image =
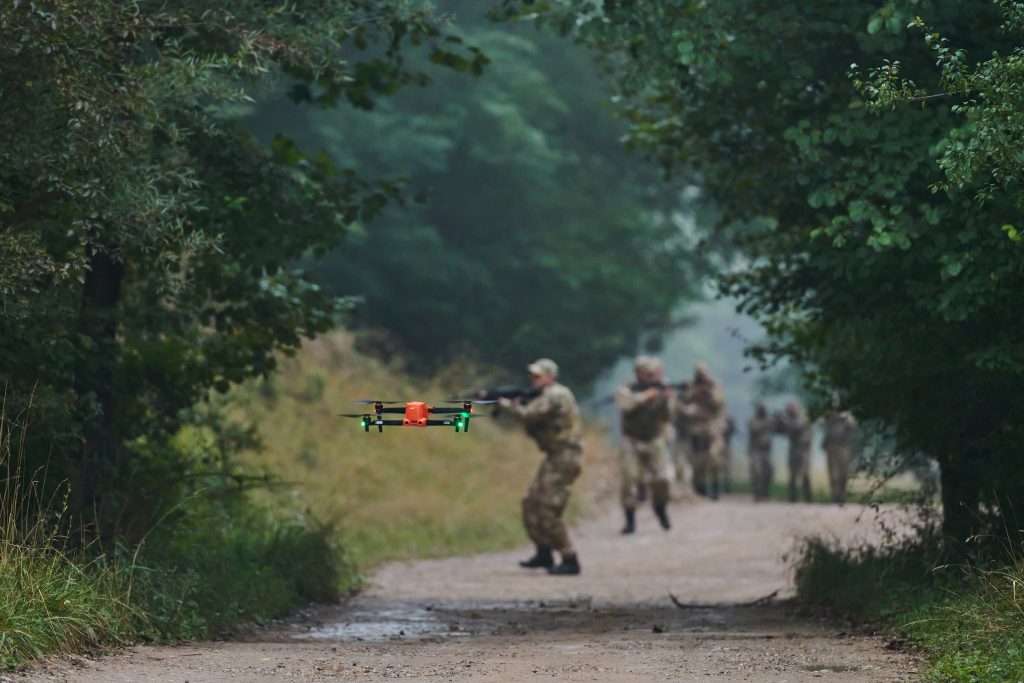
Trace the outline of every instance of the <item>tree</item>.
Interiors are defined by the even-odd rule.
[[[1009,518],[1024,502],[1024,481],[1013,465],[1022,433],[1011,417],[1024,406],[1022,340],[1020,253],[1001,228],[1017,213],[1012,203],[994,196],[981,208],[973,201],[979,179],[933,189],[937,164],[957,138],[962,112],[940,104],[872,113],[850,79],[850,69],[900,54],[902,73],[930,93],[939,91],[931,52],[905,27],[918,11],[953,43],[971,51],[1001,49],[1006,43],[995,8],[953,2],[819,3],[728,0],[721,2],[580,2],[505,5],[505,10],[560,26],[593,48],[614,78],[631,126],[630,141],[676,173],[700,185],[722,213],[723,224],[746,223],[744,243],[751,265],[725,279],[725,288],[768,325],[772,340],[759,350],[763,358],[787,358],[807,368],[808,378],[822,388],[841,388],[851,408],[863,418],[876,418],[890,426],[906,450],[930,452],[942,466],[946,531],[960,542],[978,527],[983,500],[1004,515],[996,530],[1017,528]]]
[[[209,391],[272,369],[275,351],[294,349],[301,337],[325,329],[335,320],[338,304],[291,266],[302,254],[338,245],[354,223],[369,220],[400,191],[393,183],[373,180],[306,155],[284,139],[266,147],[236,125],[231,106],[251,99],[253,91],[285,73],[297,83],[294,94],[330,107],[344,101],[365,108],[409,83],[426,83],[425,73],[405,67],[404,52],[420,43],[437,63],[480,66],[485,59],[444,34],[444,20],[428,10],[411,10],[402,1],[324,0],[299,6],[251,0],[212,10],[202,2],[39,1],[7,3],[0,11],[0,209],[0,377],[7,388],[6,414],[30,416],[26,470],[34,476],[48,467],[50,483],[69,478],[76,522],[94,518],[104,536],[141,533],[184,483],[188,456],[168,446],[186,411]]]
[[[484,21],[478,2],[448,2],[464,41],[481,47],[492,63],[485,78],[467,83],[456,72],[443,75],[432,88],[408,90],[369,112],[349,112],[344,117],[310,108],[298,110],[285,99],[258,105],[250,122],[267,139],[282,130],[308,149],[321,149],[341,163],[372,169],[401,168],[410,188],[423,192],[425,202],[390,207],[373,228],[351,239],[311,267],[318,281],[332,293],[364,297],[351,316],[356,324],[385,328],[413,369],[429,371],[462,355],[482,360],[520,379],[526,362],[543,355],[557,358],[568,381],[579,389],[621,356],[673,326],[679,303],[694,293],[704,263],[680,225],[687,203],[679,189],[659,183],[658,171],[629,156],[618,143],[626,128],[609,113],[606,93],[609,87],[584,51],[548,35]]]
[[[937,99],[958,114],[956,128],[950,132],[939,163],[946,178],[936,184],[941,188],[977,188],[977,199],[983,203],[999,191],[1010,194],[1019,207],[1024,200],[1021,148],[1024,143],[1024,121],[1020,113],[1024,104],[1019,75],[1024,64],[1024,48],[1015,45],[1007,53],[993,52],[990,58],[972,65],[968,61],[970,55],[966,49],[955,45],[943,34],[927,26],[922,16],[916,16],[907,28],[923,30],[923,40],[930,48],[938,70],[938,91],[924,90],[914,80],[901,77],[902,63],[898,55],[871,69],[868,80],[854,80],[871,106],[878,110],[914,103],[928,104]],[[1012,0],[994,0],[1002,14],[1001,31],[1008,40],[1024,31],[1024,6]],[[1011,239],[1021,239],[1016,226],[1008,225],[1003,227]]]

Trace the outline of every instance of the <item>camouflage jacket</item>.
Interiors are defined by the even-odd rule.
[[[776,417],[775,424],[775,431],[785,435],[789,440],[791,450],[809,451],[812,440],[812,424],[802,412],[795,414],[784,412]]]
[[[851,446],[853,439],[856,422],[851,413],[847,411],[833,411],[825,418],[823,426],[824,435],[823,448]]]
[[[718,382],[709,383],[692,383],[688,389],[677,412],[677,424],[681,432],[696,436],[707,438],[723,436],[726,425],[725,418],[725,405],[724,394]]]
[[[581,443],[581,420],[577,403],[572,391],[558,382],[544,388],[539,395],[528,403],[515,402],[507,411],[522,421],[529,436],[534,439],[540,449],[546,453],[553,453],[568,447],[579,447]]]
[[[622,412],[622,430],[624,435],[630,438],[642,441],[651,441],[663,435],[671,420],[671,408],[668,396],[663,393],[651,400],[645,400],[645,391],[635,391],[632,385],[622,385],[615,394],[615,400]]]
[[[774,422],[771,417],[767,416],[760,418],[754,416],[749,419],[747,423],[749,438],[748,444],[751,451],[766,451],[770,452],[774,430]]]

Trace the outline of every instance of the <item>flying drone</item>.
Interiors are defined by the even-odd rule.
[[[382,433],[385,426],[408,427],[427,427],[442,426],[453,427],[456,433],[469,431],[471,417],[475,416],[473,410],[474,404],[491,403],[495,401],[475,401],[471,400],[459,401],[462,407],[448,406],[435,407],[420,401],[405,402],[405,407],[389,407],[401,405],[401,402],[393,401],[365,400],[354,403],[373,406],[373,412],[350,414],[342,414],[343,417],[360,418],[363,430],[368,433],[373,425]],[[397,414],[404,415],[401,419],[387,419],[382,416],[387,414]],[[431,415],[446,415],[451,416],[432,420]]]

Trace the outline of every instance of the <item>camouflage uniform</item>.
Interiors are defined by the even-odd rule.
[[[747,422],[748,436],[748,454],[750,461],[750,474],[753,491],[754,501],[761,501],[769,498],[770,486],[773,479],[773,468],[771,460],[771,454],[774,425],[773,419],[761,410],[757,412]]]
[[[792,503],[797,501],[799,488],[806,502],[811,502],[810,473],[810,462],[812,435],[812,425],[801,409],[796,408],[792,410],[788,409],[776,418],[775,431],[788,437],[789,445],[788,457],[789,479],[789,498]]]
[[[856,423],[851,413],[847,411],[832,411],[825,419],[823,427],[824,435],[823,447],[826,452],[831,494],[833,502],[839,503],[844,501],[853,453],[853,439]]]
[[[675,479],[680,482],[692,481],[692,473],[690,463],[692,459],[689,448],[689,435],[687,431],[687,419],[680,409],[683,394],[680,394],[673,411],[674,442],[673,449],[673,462],[675,473]]]
[[[647,480],[651,486],[654,507],[663,507],[669,501],[669,482],[671,475],[670,436],[671,410],[668,396],[663,395],[651,400],[644,400],[643,391],[634,391],[630,385],[624,385],[616,392],[615,400],[622,412],[621,475],[621,502],[625,509],[635,508],[637,504],[636,492],[637,484]]]
[[[527,535],[539,546],[546,546],[561,551],[569,546],[568,535],[562,516],[570,494],[570,487],[580,473],[582,461],[581,420],[574,394],[564,385],[555,383],[544,388],[538,396],[528,403],[515,403],[507,410],[523,422],[527,432],[546,456],[522,501],[523,520]]]
[[[724,394],[719,384],[713,380],[695,381],[688,388],[679,410],[688,443],[687,447],[692,468],[694,489],[700,494],[717,498],[724,445],[725,417],[724,410]]]
[[[723,433],[722,464],[721,464],[723,492],[730,492],[732,483],[731,476],[732,457],[731,442],[736,433],[736,425],[735,420],[732,415],[726,412],[725,415],[725,425]]]

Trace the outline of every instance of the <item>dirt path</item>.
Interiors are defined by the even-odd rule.
[[[265,631],[244,641],[203,643],[179,647],[138,647],[122,655],[57,667],[28,680],[97,681],[373,681],[396,678],[431,681],[661,681],[865,681],[915,681],[915,663],[907,655],[887,649],[881,638],[846,634],[835,625],[796,616],[776,602],[755,606],[742,605],[774,593],[783,598],[792,592],[785,559],[799,537],[815,531],[848,540],[878,537],[876,514],[858,507],[758,504],[737,498],[720,502],[677,505],[673,510],[674,530],[665,534],[646,511],[639,516],[640,531],[632,537],[620,537],[617,513],[585,523],[576,534],[584,573],[578,577],[551,577],[537,570],[522,570],[515,564],[527,551],[389,565],[377,572],[368,590],[346,604],[312,610],[296,623]],[[682,610],[670,601],[670,592],[688,606]]]

